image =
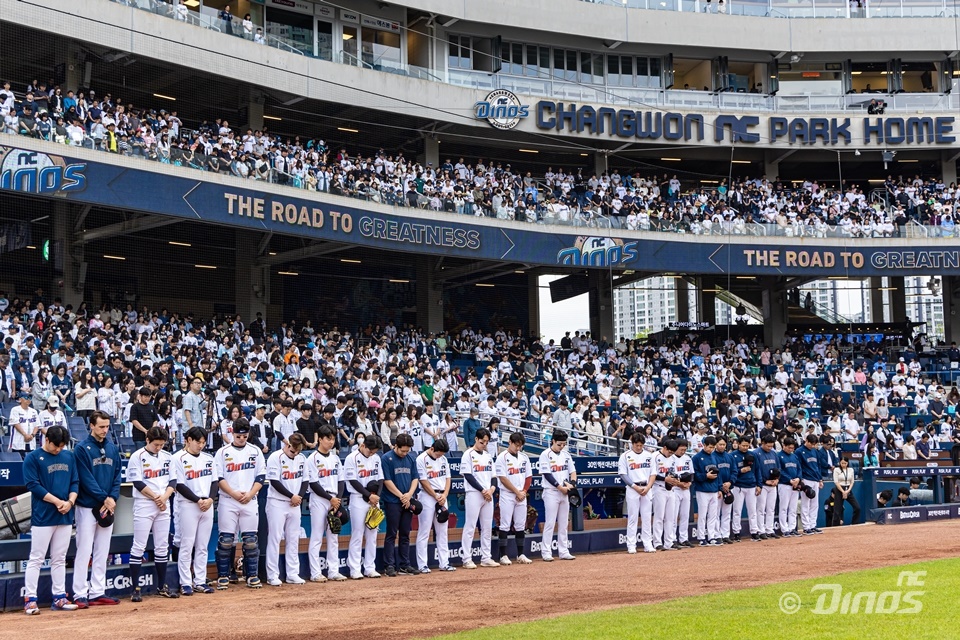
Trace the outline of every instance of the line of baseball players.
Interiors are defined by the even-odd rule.
[[[241,580],[250,588],[259,588],[258,493],[267,486],[266,508],[269,533],[265,560],[267,585],[280,586],[280,543],[285,540],[285,582],[301,585],[299,553],[301,503],[310,500],[309,574],[312,582],[347,580],[339,571],[338,536],[329,526],[328,513],[332,510],[352,522],[347,564],[350,579],[381,577],[375,566],[377,529],[363,526],[371,507],[384,508],[387,524],[385,575],[430,573],[427,551],[430,529],[435,531],[439,570],[451,572],[447,534],[448,502],[452,479],[446,440],[440,439],[413,460],[411,436],[401,434],[392,450],[381,456],[379,438],[371,436],[341,464],[335,448],[336,434],[331,426],[320,427],[317,448],[307,459],[301,452],[305,443],[301,434],[290,434],[282,448],[265,459],[259,448],[248,443],[250,425],[243,417],[234,423],[233,442],[211,455],[204,451],[208,435],[199,427],[185,431],[183,448],[172,454],[165,450],[168,435],[161,427],[148,430],[145,445],[130,457],[126,480],[134,485],[133,541],[129,560],[134,603],[142,601],[141,568],[149,537],[153,535],[157,594],[168,599],[221,590]],[[25,614],[38,615],[37,590],[40,568],[49,551],[51,561],[53,610],[65,611],[120,602],[105,595],[107,562],[120,483],[120,453],[107,437],[110,417],[95,411],[91,418],[90,436],[71,451],[65,448],[71,437],[64,427],[51,427],[41,448],[27,455],[24,465],[25,481],[33,497],[31,550],[26,575]],[[480,567],[511,565],[507,538],[515,536],[518,563],[531,563],[523,552],[528,497],[533,471],[522,433],[511,434],[508,447],[494,458],[488,450],[491,433],[482,427],[460,462],[466,496],[461,548],[464,569],[475,569],[472,546],[478,524],[480,529]],[[552,540],[556,529],[560,559],[571,560],[567,530],[571,491],[575,491],[576,473],[573,459],[566,450],[567,432],[557,429],[539,461],[546,515],[541,556],[552,562]],[[65,586],[66,554],[74,522],[77,527],[77,566],[91,569],[74,573],[72,602]],[[207,548],[213,528],[213,508],[218,494],[217,580],[212,587],[207,580]],[[174,520],[173,546],[179,550],[177,561],[179,592],[166,585],[171,516]],[[493,503],[499,487],[499,562],[492,548]],[[409,540],[413,515],[420,519],[413,558]],[[236,563],[236,541],[241,542],[241,561]],[[349,510],[342,509],[345,495],[349,495]]]
[[[625,508],[627,515],[626,545],[629,554],[637,553],[639,540],[645,552],[666,551],[694,545],[689,539],[691,496],[696,500],[698,513],[696,533],[700,546],[717,546],[741,541],[742,513],[746,507],[750,539],[757,542],[773,538],[823,533],[817,526],[819,492],[823,485],[821,472],[823,453],[817,448],[818,438],[810,434],[800,445],[792,438],[784,439],[781,452],[774,451],[775,439],[772,435],[763,438],[758,448],[751,450],[749,437],[740,438],[731,452],[727,437],[706,436],[703,440],[703,449],[692,457],[687,454],[688,442],[683,439],[663,439],[658,448],[645,445],[645,434],[635,433],[631,438],[631,447],[619,457],[618,473],[626,489]],[[774,517],[779,499],[779,532],[775,527]],[[797,528],[797,504],[799,498],[801,527]]]

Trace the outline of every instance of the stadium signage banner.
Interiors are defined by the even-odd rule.
[[[73,149],[84,160],[53,154],[71,149],[52,143],[23,141],[24,148],[0,147],[0,191],[24,193],[59,201],[86,204],[309,238],[400,251],[542,265],[648,271],[678,271],[697,274],[844,276],[854,277],[938,274],[960,276],[960,248],[948,239],[918,239],[888,240],[846,239],[842,244],[807,238],[762,239],[752,236],[699,236],[662,232],[645,232],[586,230],[594,235],[578,235],[573,228],[484,219],[403,208],[385,207],[304,190],[269,185],[270,191],[260,190],[264,183],[223,177],[157,163],[121,159],[112,154]]]
[[[956,142],[953,116],[878,117],[844,118],[764,116],[643,111],[560,103],[541,99],[534,107],[537,128],[559,132],[582,133],[627,139],[643,139],[690,143],[706,141],[754,144],[795,143],[813,145],[899,146],[912,145],[948,145]]]

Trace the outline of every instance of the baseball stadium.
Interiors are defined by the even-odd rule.
[[[960,183],[960,8],[949,0],[367,0],[0,0],[0,637],[278,639],[336,636],[359,638],[953,638],[960,569],[960,389]]]

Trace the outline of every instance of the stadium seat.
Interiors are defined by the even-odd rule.
[[[19,453],[3,450],[5,451],[0,451],[0,462],[21,462],[21,457]]]

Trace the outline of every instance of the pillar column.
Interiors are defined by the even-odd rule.
[[[764,151],[764,174],[769,182],[775,182],[779,174],[779,161],[775,159],[779,156],[779,152],[775,151]]]
[[[870,321],[876,323],[881,323],[886,322],[885,317],[883,295],[883,277],[869,277],[870,297]]]
[[[241,113],[246,112],[246,122],[241,125],[241,130],[245,133],[247,128],[251,129],[255,131],[264,129],[264,94],[259,90],[251,86],[241,99],[240,109]]]
[[[417,259],[416,270],[417,324],[429,333],[437,333],[442,331],[444,319],[442,282],[435,278],[436,268],[435,270],[436,258],[431,256],[422,256]]]
[[[675,288],[676,321],[680,322],[690,322],[689,290],[689,283],[683,278],[674,278]]]
[[[68,91],[78,92],[84,85],[85,68],[86,64],[83,60],[82,51],[78,42],[72,41],[67,41],[58,46],[57,57],[57,62],[54,70],[58,77],[55,77],[55,81],[61,83],[62,95],[66,96]]]
[[[699,285],[697,309],[698,313],[698,321],[708,323],[712,326],[716,325],[716,292],[712,290],[716,289],[716,283],[714,278],[705,276],[699,278]]]
[[[589,308],[590,330],[592,338],[598,341],[615,341],[614,327],[613,286],[610,272],[606,270],[590,270],[589,275]]]
[[[438,169],[440,164],[440,142],[435,138],[427,135],[424,139],[424,157],[423,161],[424,165],[431,164],[436,169]]]
[[[957,164],[956,160],[949,160],[956,155],[953,151],[941,151],[941,173],[944,184],[948,185],[957,181]]]
[[[76,220],[76,206],[69,203],[57,201],[53,205],[53,234],[50,259],[54,266],[54,270],[62,269],[62,277],[56,275],[52,286],[44,286],[45,289],[52,292],[54,298],[59,297],[64,305],[72,305],[76,310],[84,299],[86,264],[84,260],[84,246],[73,247],[74,227]]]
[[[889,287],[892,289],[888,292],[890,304],[890,322],[899,323],[907,322],[906,298],[904,277],[888,277]]]
[[[235,289],[234,298],[237,311],[245,325],[249,325],[256,317],[256,313],[261,313],[264,319],[267,320],[267,305],[270,299],[270,267],[255,266],[257,258],[257,248],[260,234],[238,229],[235,235]]]
[[[781,345],[787,328],[787,305],[785,301],[785,293],[779,292],[772,288],[767,288],[762,291],[762,304],[765,321],[764,326],[764,343],[771,348],[776,348]]]
[[[942,288],[945,340],[947,344],[954,342],[960,341],[960,297],[958,289],[960,286],[960,277],[954,276],[942,276]]]
[[[528,317],[529,317],[528,326],[528,336],[540,337],[540,302],[539,275],[535,273],[527,273]]]
[[[608,171],[608,155],[603,152],[597,152],[593,154],[594,164],[594,170],[598,178]]]

